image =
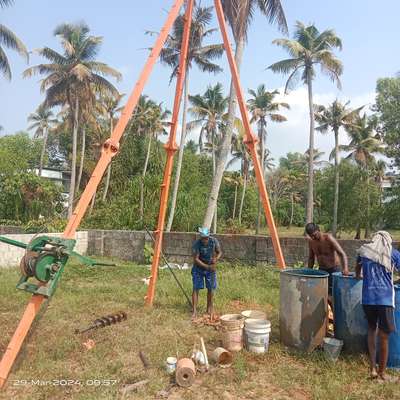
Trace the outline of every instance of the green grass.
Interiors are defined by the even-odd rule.
[[[0,399],[116,399],[121,398],[120,390],[123,385],[150,378],[150,383],[140,392],[130,394],[124,398],[147,399],[155,398],[157,392],[168,387],[171,382],[164,369],[166,357],[176,354],[180,357],[190,355],[195,339],[201,335],[210,351],[220,344],[220,334],[214,328],[193,326],[186,303],[168,271],[160,271],[155,305],[153,309],[143,308],[143,299],[147,290],[140,279],[150,274],[146,268],[123,262],[119,267],[103,267],[91,268],[69,265],[51,302],[36,323],[9,378],[7,386],[0,394]],[[368,370],[366,356],[344,356],[335,364],[328,363],[321,353],[303,354],[289,351],[280,345],[278,323],[279,273],[268,269],[245,266],[223,265],[219,272],[219,289],[216,296],[216,309],[219,314],[239,311],[250,308],[265,310],[272,323],[272,342],[268,354],[257,356],[243,351],[236,355],[233,367],[224,369],[214,368],[209,374],[199,374],[195,385],[188,389],[173,388],[169,399],[223,399],[366,400],[400,399],[399,385],[380,385],[367,380]],[[14,289],[18,274],[16,269],[0,269],[0,353],[3,353],[30,296]],[[128,314],[128,321],[83,335],[74,335],[74,329],[86,326],[95,318],[124,309]],[[47,381],[69,379],[92,383],[93,379],[117,380],[113,386],[72,385],[64,387],[52,385],[16,385],[17,380],[36,380]],[[188,292],[191,287],[189,271],[176,271]],[[139,350],[143,351],[151,362],[151,369],[145,370],[138,356]],[[90,338],[95,341],[95,348],[86,351],[82,343]],[[205,293],[201,293],[201,306],[200,311],[204,311]]]

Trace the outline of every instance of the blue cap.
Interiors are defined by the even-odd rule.
[[[200,236],[205,238],[210,236],[210,233],[209,228],[205,227],[200,227],[199,226],[198,231],[200,234]]]

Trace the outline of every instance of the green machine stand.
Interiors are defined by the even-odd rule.
[[[72,239],[65,239],[57,237],[47,236],[40,236],[36,237],[28,244],[24,243],[0,236],[0,242],[15,246],[27,250],[20,263],[21,277],[17,285],[18,289],[24,290],[33,294],[39,294],[47,297],[51,297],[56,288],[59,279],[70,256],[74,256],[84,264],[89,266],[100,265],[114,265],[116,264],[101,263],[87,257],[85,257],[73,251],[76,241]]]

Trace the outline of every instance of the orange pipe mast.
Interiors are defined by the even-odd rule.
[[[8,345],[8,346],[0,363],[0,389],[4,386],[5,382],[18,354],[22,344],[42,304],[47,299],[41,295],[32,295],[32,296],[28,304],[13,336]]]
[[[156,236],[152,264],[150,281],[145,299],[145,304],[149,306],[153,305],[161,251],[166,212],[167,210],[169,193],[174,156],[178,148],[176,142],[177,123],[182,96],[183,88],[187,67],[187,58],[194,3],[194,0],[188,0],[186,7],[184,27],[178,71],[171,126],[169,139],[165,147],[167,153],[167,157],[161,189],[160,207],[159,212],[157,228],[155,232]]]
[[[252,131],[250,122],[237,68],[233,53],[230,46],[224,14],[221,2],[221,0],[214,0],[215,7],[217,15],[230,68],[238,102],[246,135],[245,142],[251,154],[252,158],[258,187],[260,192],[261,198],[273,244],[276,260],[281,269],[285,267],[285,262],[273,216],[265,183],[264,176],[259,160],[256,147],[258,140],[254,133]]]
[[[105,171],[111,160],[117,154],[119,147],[119,141],[130,119],[145,85],[159,56],[174,22],[179,14],[181,8],[185,0],[176,0],[172,7],[165,23],[160,33],[129,99],[122,112],[119,120],[112,133],[111,137],[107,139],[103,146],[100,158],[66,228],[63,234],[64,239],[74,238],[76,230],[80,223],[97,188]],[[15,360],[34,320],[46,298],[41,295],[33,295],[28,304],[13,336],[0,362],[0,388],[3,387]]]

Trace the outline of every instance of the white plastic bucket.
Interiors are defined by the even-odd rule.
[[[340,354],[343,345],[343,341],[338,339],[326,337],[323,340],[323,348],[324,352],[328,359],[335,362],[338,358]]]
[[[245,337],[246,349],[251,352],[258,353],[264,353],[268,351],[269,345],[269,338],[271,330],[271,324],[269,320],[253,319],[245,319],[245,325],[244,329]]]
[[[246,311],[242,311],[241,314],[245,319],[252,318],[250,319],[255,319],[266,320],[267,318],[267,316],[265,312],[258,310],[244,310]]]
[[[222,328],[222,337],[223,347],[229,351],[238,351],[242,350],[243,346],[243,325],[244,317],[239,314],[227,314],[220,317]]]

